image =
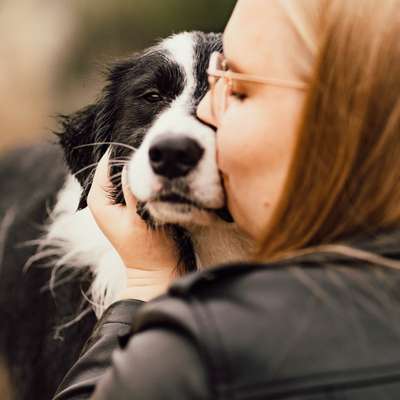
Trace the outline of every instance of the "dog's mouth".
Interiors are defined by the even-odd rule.
[[[191,199],[177,193],[170,193],[168,194],[163,194],[158,196],[153,200],[155,201],[159,201],[168,203],[179,204],[185,204],[202,209],[204,209],[204,207],[203,207],[196,202],[192,200]]]
[[[181,194],[177,193],[164,193],[152,199],[152,203],[161,203],[170,205],[178,211],[182,213],[189,213],[195,210],[204,211],[208,213],[214,214],[224,221],[230,223],[234,221],[229,211],[226,206],[218,209],[206,207],[191,198]]]

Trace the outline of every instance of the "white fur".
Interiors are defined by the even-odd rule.
[[[51,221],[47,228],[47,232],[42,243],[41,247],[47,249],[55,249],[59,251],[60,256],[56,266],[64,266],[74,268],[90,267],[94,275],[94,280],[90,289],[89,297],[90,297],[97,315],[100,316],[104,309],[114,301],[116,294],[126,287],[126,274],[124,266],[119,256],[115,251],[110,243],[97,226],[88,208],[76,212],[82,188],[73,176],[69,176],[64,187],[59,193],[57,204],[50,217]]]
[[[187,94],[191,94],[196,85],[195,78],[193,74],[194,59],[193,52],[194,48],[193,35],[189,32],[184,32],[179,34],[173,35],[162,42],[162,47],[166,49],[170,53],[172,61],[173,61],[179,64],[185,69],[187,82],[185,89],[183,94],[185,94],[184,98],[187,98]]]

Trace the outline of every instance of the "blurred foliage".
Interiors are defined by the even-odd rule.
[[[158,39],[180,31],[191,30],[196,30],[222,32],[236,1],[236,0],[117,0],[81,0],[76,3],[78,19],[78,40],[72,57],[66,67],[67,76],[81,77],[85,75],[95,62],[102,62],[114,56],[121,56],[151,45]]]
[[[0,151],[18,145],[24,145],[49,134],[56,124],[54,116],[59,113],[69,113],[92,102],[98,95],[103,85],[103,67],[117,57],[126,56],[155,43],[159,39],[178,32],[196,30],[222,32],[237,0],[12,0],[0,0],[0,87]]]

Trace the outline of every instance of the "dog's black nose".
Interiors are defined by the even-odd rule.
[[[157,174],[171,179],[187,175],[197,165],[204,153],[204,149],[193,139],[183,136],[164,137],[166,136],[156,139],[150,147],[149,152],[150,161],[153,171]]]

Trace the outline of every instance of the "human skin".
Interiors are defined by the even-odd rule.
[[[198,107],[197,115],[201,119],[217,128],[218,165],[222,173],[226,190],[228,207],[235,221],[256,243],[262,240],[273,213],[278,203],[287,174],[293,151],[305,96],[303,91],[290,88],[254,83],[233,81],[233,95],[228,97],[227,108],[217,122],[210,110],[210,93],[205,97]],[[232,71],[264,77],[295,81],[300,81],[296,67],[296,59],[307,56],[301,47],[282,7],[281,1],[249,0],[238,1],[224,33],[224,55]]]
[[[198,117],[216,128],[218,165],[221,170],[226,190],[228,207],[235,221],[242,230],[257,242],[261,240],[279,200],[288,170],[296,139],[296,134],[304,101],[304,92],[289,88],[235,81],[233,88],[234,93],[229,97],[226,112],[216,121],[210,110],[210,93],[206,95],[198,109]],[[178,259],[172,243],[162,232],[150,232],[136,213],[135,200],[125,184],[124,192],[127,202],[127,207],[110,204],[103,189],[108,184],[107,165],[103,160],[97,170],[88,202],[89,207],[98,224],[120,255],[127,268],[128,274],[134,277],[128,281],[128,288],[118,297],[149,300],[165,291],[172,279],[171,272]],[[282,7],[282,0],[239,0],[224,33],[224,53],[232,70],[236,72],[288,80],[299,80],[294,60],[307,55],[300,45]],[[132,246],[131,242],[144,244]],[[116,220],[125,222],[115,224]]]
[[[165,292],[169,284],[174,277],[174,269],[178,261],[178,254],[174,245],[171,240],[161,229],[151,230],[137,213],[136,200],[127,184],[126,170],[123,170],[122,181],[122,187],[126,205],[114,204],[107,194],[107,188],[112,187],[108,174],[109,156],[108,151],[99,162],[87,200],[89,208],[98,226],[109,240],[120,256],[126,268],[127,276],[127,287],[116,296],[117,300],[130,298],[147,301]]]

